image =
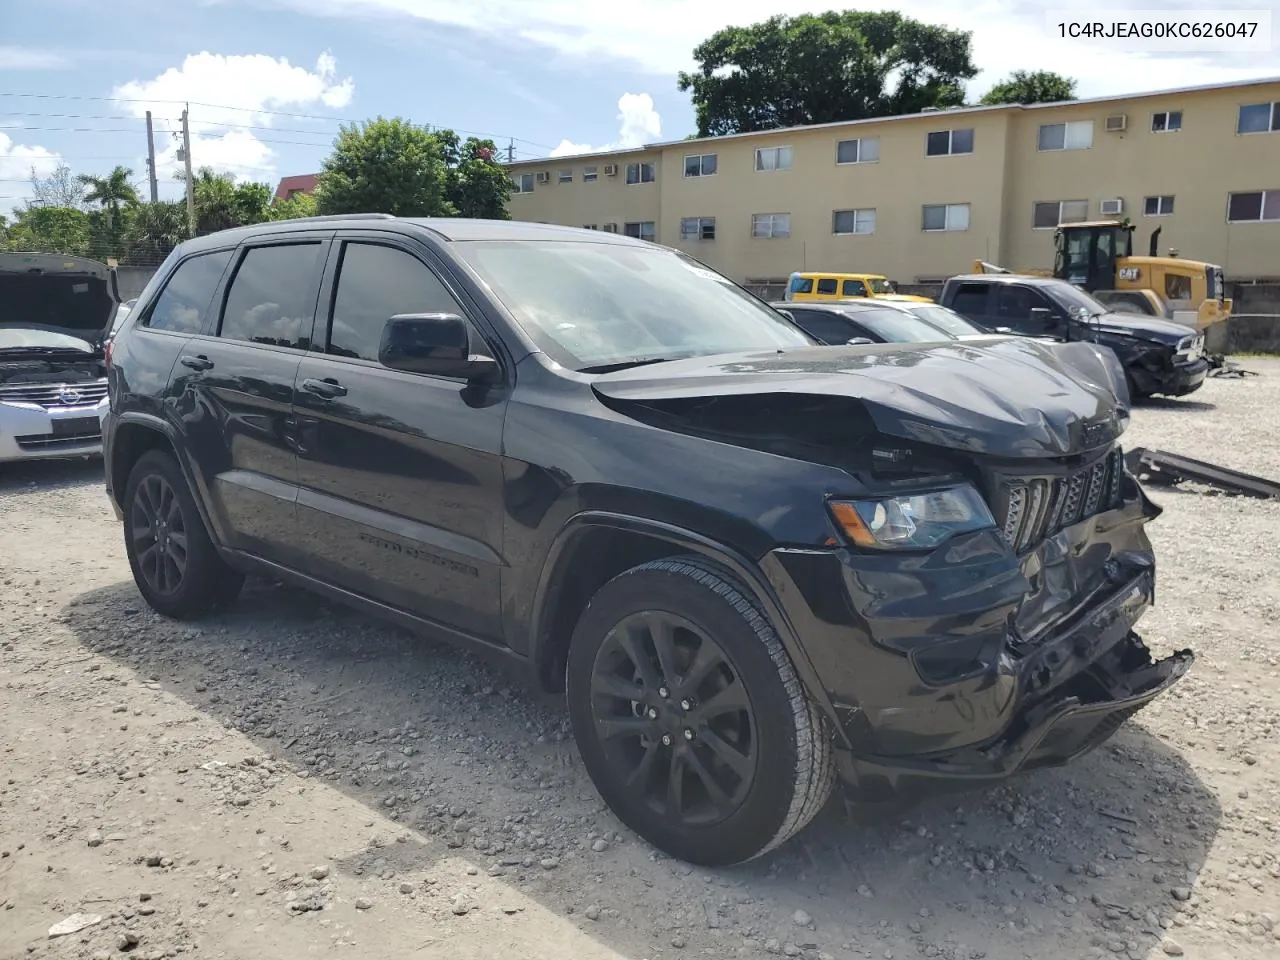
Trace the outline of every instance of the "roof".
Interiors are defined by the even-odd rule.
[[[508,168],[547,164],[558,160],[571,161],[589,157],[598,158],[656,150],[683,145],[691,146],[752,137],[759,137],[890,122],[976,114],[1065,108],[1214,91],[1280,84],[1280,75],[1263,78],[1105,96],[1068,101],[1031,104],[1005,104],[929,110],[907,114],[786,127],[699,138],[653,142],[623,150],[522,160],[507,164]]]
[[[319,174],[306,174],[283,177],[275,190],[275,198],[279,200],[287,199],[291,192],[313,193],[316,187]]]
[[[778,309],[815,309],[833,312],[862,311],[887,308],[904,312],[909,312],[907,305],[904,301],[888,301],[875,298],[851,298],[842,300],[828,301],[775,301],[770,305]]]
[[[294,232],[314,226],[330,229],[370,229],[373,223],[391,232],[406,233],[422,230],[429,231],[441,242],[490,240],[545,241],[556,240],[653,247],[651,243],[620,234],[525,221],[452,218],[399,218],[379,213],[322,216],[275,221],[223,230],[186,241],[182,249],[189,251],[227,247],[249,238]]]
[[[954,281],[975,282],[988,282],[1001,283],[1018,282],[1035,286],[1054,286],[1067,282],[1055,277],[1048,277],[1011,272],[1009,273],[986,273],[959,275],[949,278]]]

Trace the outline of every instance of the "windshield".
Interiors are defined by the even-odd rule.
[[[1091,316],[1098,316],[1108,312],[1108,308],[1086,292],[1076,287],[1066,283],[1056,283],[1042,288],[1057,304],[1073,314],[1082,308]]]
[[[983,335],[987,332],[971,323],[950,309],[933,304],[928,304],[910,307],[911,313],[921,320],[957,337]]]
[[[907,312],[891,309],[873,309],[847,312],[848,317],[888,342],[931,342],[954,339],[954,335]]]
[[[457,252],[473,267],[543,351],[563,365],[580,371],[632,362],[813,345],[813,341],[785,317],[719,275],[686,256],[662,247],[571,241],[469,241],[456,244]]]
[[[892,283],[885,278],[868,278],[868,284],[873,294],[879,295],[894,294],[897,292]]]

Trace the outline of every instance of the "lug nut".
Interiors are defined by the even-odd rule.
[[[687,711],[692,708],[692,702],[688,699],[682,699],[680,702],[680,706],[682,710]]]
[[[656,709],[651,706],[648,710],[647,715],[650,720],[656,720],[658,716]]]
[[[668,689],[664,686],[659,688],[659,695],[664,699],[668,699],[670,694]]]
[[[663,746],[671,746],[672,742],[672,737],[668,734],[664,734],[661,739]]]
[[[684,738],[688,741],[692,741],[694,738],[694,730],[686,728],[684,731]]]

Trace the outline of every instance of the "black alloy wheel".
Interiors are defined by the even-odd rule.
[[[147,585],[159,596],[171,596],[180,589],[187,571],[188,541],[185,521],[175,491],[164,476],[150,473],[137,485],[130,507],[128,535],[131,537],[140,572]]]

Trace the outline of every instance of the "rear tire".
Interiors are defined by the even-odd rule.
[[[175,459],[167,452],[152,449],[141,456],[130,473],[124,495],[124,527],[126,551],[137,587],[149,606],[161,614],[176,619],[196,619],[232,602],[241,590],[245,577],[222,561],[204,525],[194,499]]]
[[[604,585],[584,610],[571,640],[566,681],[571,724],[589,776],[618,818],[654,846],[684,861],[707,866],[729,865],[758,857],[782,844],[809,823],[827,802],[834,782],[834,764],[826,721],[809,699],[775,630],[733,577],[698,557],[652,561],[628,570]]]

